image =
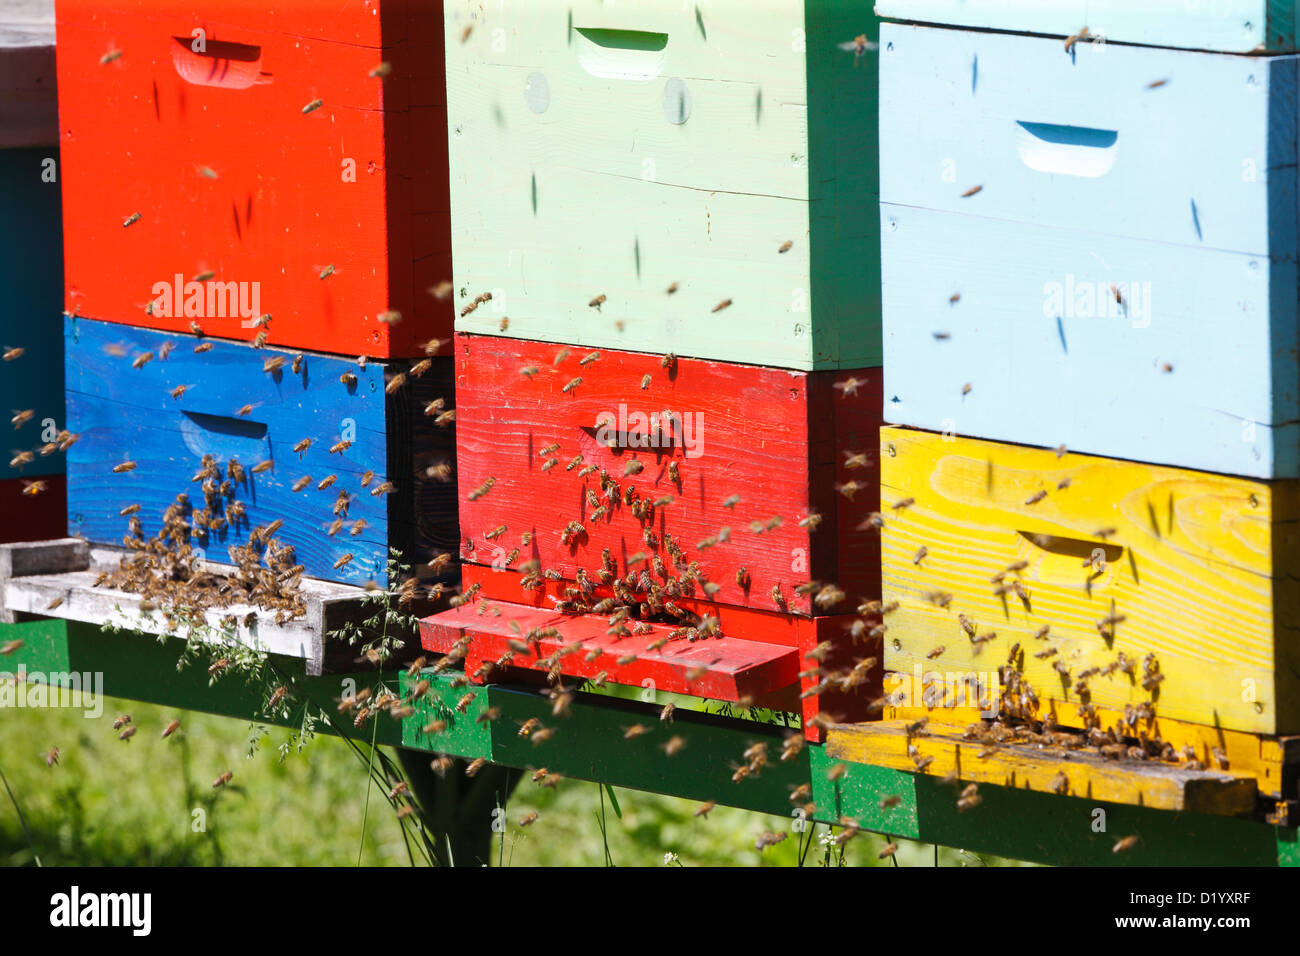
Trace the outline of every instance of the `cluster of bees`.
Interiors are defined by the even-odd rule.
[[[274,537],[281,520],[251,529],[246,544],[229,546],[233,569],[227,574],[218,574],[206,569],[190,538],[210,525],[213,501],[209,497],[207,509],[193,510],[187,494],[181,492],[163,513],[161,529],[151,538],[145,539],[138,515],[141,506],[132,504],[121,510],[128,518],[131,532],[122,539],[130,553],[120,559],[118,569],[101,572],[93,584],[142,595],[141,611],[150,611],[161,603],[173,609],[182,607],[200,611],[248,604],[274,612],[277,625],[307,614],[300,588],[304,567],[296,562],[293,548]],[[211,456],[204,457],[205,486],[218,468]],[[226,516],[243,509],[232,499],[225,509]],[[227,464],[232,476],[243,472],[234,458]]]

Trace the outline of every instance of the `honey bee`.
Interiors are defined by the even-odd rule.
[[[572,379],[562,388],[562,393],[568,393],[574,390],[579,385],[582,383],[583,379],[579,376]]]
[[[205,343],[200,343],[194,346],[193,351],[196,354],[203,353],[209,351],[213,348],[213,343],[209,342],[203,342]]]
[[[139,221],[142,217],[141,212],[135,212],[126,217],[122,224],[124,228],[128,227]],[[115,56],[112,54],[107,54],[106,57],[112,57],[120,56],[120,51]],[[106,60],[101,60],[101,62],[109,62]]]
[[[28,421],[32,419],[34,415],[34,410],[29,409],[16,412],[12,417],[11,422],[14,426],[15,430],[19,428]]]
[[[599,309],[606,300],[606,296],[603,294],[599,294],[589,301],[588,306]]]
[[[519,824],[522,827],[527,827],[536,822],[540,818],[537,811],[530,812],[520,819]],[[467,28],[466,34],[467,36],[469,28]]]
[[[384,481],[370,490],[372,496],[379,496],[393,493],[396,489],[395,484],[390,481]]]
[[[646,733],[650,732],[650,728],[642,724],[638,723],[628,727],[624,727],[624,739],[629,740],[633,739]]]
[[[392,396],[405,382],[406,378],[406,374],[402,372],[394,373],[385,387],[385,393]]]
[[[25,348],[21,347],[11,347],[5,349],[3,353],[3,360],[7,362],[16,360],[25,354]]]
[[[270,470],[274,467],[274,463],[273,459],[266,459],[251,467],[250,471],[255,474],[263,473]],[[236,478],[236,482],[242,479]]]
[[[661,722],[672,723],[676,705],[670,702],[662,708],[659,718]]]
[[[472,702],[477,696],[476,692],[469,692],[459,699],[454,709],[459,713],[464,714]]]
[[[1079,32],[1066,38],[1064,45],[1064,49],[1067,54],[1072,52],[1076,44],[1082,40],[1087,40],[1091,38],[1091,34],[1088,27],[1084,26]]]
[[[356,385],[358,380],[356,375],[350,372],[344,372],[339,377],[339,381],[349,387],[352,387]]]
[[[733,304],[733,299],[727,298],[718,303],[711,311],[713,313],[719,312],[727,308]]]
[[[132,471],[137,467],[137,462],[126,460],[112,467],[112,472],[116,474],[126,473]]]
[[[601,353],[598,351],[593,351],[580,360],[579,365],[585,367],[597,361],[601,358]]]
[[[847,765],[843,763],[836,763],[826,774],[828,780],[834,782],[843,778],[847,771]]]
[[[137,731],[137,727],[133,725],[129,725],[124,728],[119,735],[119,740],[127,741],[133,737]]]
[[[176,719],[173,719],[165,726],[160,736],[164,739],[175,733],[180,727],[180,721]]]
[[[354,555],[350,552],[345,554],[341,557],[333,564],[333,568],[337,570],[341,569],[354,559]]]
[[[19,452],[9,463],[11,468],[16,468],[20,469],[25,465],[33,461],[35,456],[32,452],[28,451]]]
[[[571,350],[567,347],[563,347],[555,356],[553,359],[553,366],[557,367],[569,357]]]
[[[1115,854],[1126,852],[1136,845],[1139,839],[1137,835],[1130,835],[1121,839],[1114,844],[1112,851]]]

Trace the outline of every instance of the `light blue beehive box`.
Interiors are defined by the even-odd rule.
[[[1078,44],[1068,53],[1057,39],[884,24],[881,56],[881,166],[885,419],[890,422],[989,438],[1255,477],[1296,477],[1300,472],[1300,393],[1297,370],[1297,56],[1253,57],[1125,46]]]

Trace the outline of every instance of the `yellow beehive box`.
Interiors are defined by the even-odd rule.
[[[1152,707],[1162,717],[1254,733],[1282,734],[1300,731],[1300,665],[1296,569],[1297,481],[1267,482],[891,427],[881,429],[883,600],[898,606],[886,614],[885,667],[920,684],[947,686],[953,698],[978,685],[988,705],[999,706],[1008,660],[1030,687],[1042,718],[1050,711],[1065,726],[1085,726],[1080,708]]]

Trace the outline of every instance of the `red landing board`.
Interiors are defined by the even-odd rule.
[[[480,602],[422,620],[422,643],[426,650],[445,654],[463,635],[471,638],[464,670],[472,675],[483,661],[496,661],[508,648],[507,640],[520,637],[508,623],[514,618],[525,633],[534,626],[555,626],[560,633],[555,647],[527,657],[517,654],[511,665],[543,673],[532,665],[560,647],[581,639],[585,650],[560,658],[562,674],[586,679],[604,670],[610,683],[639,686],[647,676],[655,680],[657,689],[727,701],[748,695],[761,698],[757,703],[777,709],[799,708],[808,740],[823,740],[812,718],[822,712],[840,722],[858,722],[879,717],[868,705],[882,695],[882,643],[880,638],[853,641],[848,629],[857,616],[849,614],[812,618],[683,599],[679,604],[685,611],[716,616],[724,638],[693,642],[672,641],[658,652],[643,652],[643,648],[673,630],[670,625],[655,625],[655,634],[614,639],[606,636],[608,615],[558,615],[552,609],[564,586],[548,581],[542,590],[523,590],[520,574],[468,565],[462,568],[465,591],[479,585]],[[796,677],[815,663],[805,656],[820,644],[830,645],[821,664],[827,672],[850,670],[862,657],[876,658],[862,685],[847,691],[832,687],[811,694],[817,682],[813,677]],[[762,671],[773,679],[764,690],[758,687],[726,693],[722,692],[736,682],[731,669],[736,662],[768,662],[787,653],[794,667]],[[657,654],[667,661],[687,661],[667,683],[644,668]],[[719,675],[704,661],[685,656],[693,647],[718,658]],[[708,669],[707,676],[683,684],[686,671],[703,663]],[[612,648],[591,666],[583,657],[593,646]],[[632,652],[638,656],[635,662],[619,666],[618,658]],[[607,589],[599,586],[592,600],[609,596]]]
[[[167,330],[188,330],[193,320],[209,335],[249,341],[257,332],[225,300],[228,289],[243,293],[248,310],[270,314],[269,343],[328,352],[386,357],[414,357],[418,340],[450,335],[453,307],[425,290],[451,275],[442,5],[418,0],[371,0],[360,2],[233,0],[57,0],[57,59],[67,310],[85,316]],[[182,276],[182,302],[145,314],[158,282],[173,285]],[[185,314],[185,281],[206,273],[201,318]],[[388,310],[400,311],[404,320],[390,327],[377,317]],[[369,75],[384,61],[392,67],[387,79]]]
[[[663,538],[670,534],[689,560],[697,560],[705,579],[722,586],[712,599],[719,604],[780,611],[771,591],[778,584],[791,612],[809,616],[812,599],[795,595],[795,587],[810,580],[837,583],[847,596],[840,606],[816,608],[820,613],[850,611],[861,599],[879,597],[879,538],[874,530],[855,530],[879,505],[878,429],[881,422],[881,370],[807,373],[682,358],[665,370],[658,355],[563,346],[487,336],[455,336],[459,491],[461,502],[462,559],[483,565],[500,564],[512,549],[521,549],[511,568],[533,558],[572,581],[581,566],[593,577],[606,547],[624,575],[631,555],[659,555],[676,575]],[[643,522],[621,497],[602,518],[592,516],[605,500],[598,472],[580,476],[586,465],[602,466],[621,488],[649,501],[672,496]],[[702,550],[699,543],[730,527],[730,539]],[[562,532],[574,520],[585,529],[565,544]],[[490,477],[496,480],[490,491],[472,501],[468,497]],[[811,512],[822,515],[817,530],[799,525]],[[855,393],[834,386],[853,378],[860,382]],[[852,498],[836,490],[850,482],[858,483]],[[625,467],[635,460],[643,470],[630,476]],[[737,581],[741,567],[749,574],[747,587]],[[769,525],[780,523],[756,534],[750,523]],[[491,541],[485,536],[502,526],[507,530]],[[724,501],[735,494],[739,503],[724,508]]]

